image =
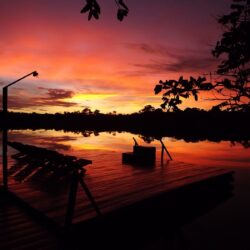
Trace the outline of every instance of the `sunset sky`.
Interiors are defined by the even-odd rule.
[[[81,9],[85,4],[84,0],[0,0],[0,86],[3,86],[35,70],[39,72],[39,78],[30,77],[9,89],[9,110],[17,111],[51,113],[69,111],[80,111],[85,107],[89,107],[93,110],[98,109],[105,113],[115,111],[119,113],[129,113],[138,111],[148,104],[159,107],[161,100],[161,95],[155,96],[153,90],[156,83],[160,80],[176,78],[182,75],[187,77],[191,75],[195,76],[215,70],[218,63],[211,55],[211,50],[223,31],[216,20],[218,16],[229,12],[230,0],[125,0],[131,12],[123,22],[119,22],[116,18],[117,9],[114,0],[99,0],[102,10],[100,20],[87,21],[87,15],[80,14]],[[185,106],[194,105],[204,108],[211,107],[211,101],[207,101],[204,95],[197,104],[192,100],[185,102]]]

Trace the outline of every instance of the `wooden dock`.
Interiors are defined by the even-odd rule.
[[[51,250],[58,249],[59,243],[58,236],[53,232],[44,224],[37,220],[18,204],[3,195],[3,192],[0,192],[1,197],[0,204],[0,249],[4,250],[15,249],[21,250],[28,249],[36,249]]]
[[[135,166],[122,164],[121,154],[114,153],[111,160],[110,155],[104,155],[98,159],[94,159],[94,165],[87,167],[87,173],[83,177],[97,204],[101,212],[101,216],[97,214],[83,190],[78,188],[72,228],[77,228],[92,221],[97,221],[114,213],[138,206],[147,202],[152,205],[152,200],[170,195],[179,190],[189,190],[193,187],[194,189],[201,184],[217,181],[216,188],[220,188],[219,181],[231,183],[233,172],[224,169],[198,166],[173,161],[162,165],[157,161],[155,166],[146,168]],[[0,228],[5,228],[6,222],[8,226],[6,230],[1,230],[0,236],[0,247],[3,242],[10,244],[9,240],[1,241],[5,237],[12,239],[12,234],[20,240],[20,244],[31,242],[37,242],[33,240],[42,237],[47,243],[48,248],[56,243],[56,237],[50,233],[29,215],[23,216],[23,208],[30,212],[36,217],[40,217],[43,221],[48,222],[49,227],[53,225],[60,230],[64,225],[65,221],[66,209],[68,201],[69,179],[62,179],[58,182],[54,182],[53,176],[48,176],[46,180],[31,179],[25,180],[20,177],[20,172],[23,171],[23,166],[16,163],[14,159],[9,158],[9,197],[13,197],[18,202],[14,204],[6,202],[0,204]],[[17,206],[19,202],[22,209]],[[20,229],[23,225],[25,229]],[[9,233],[9,227],[12,233]],[[205,194],[203,198],[207,198]]]

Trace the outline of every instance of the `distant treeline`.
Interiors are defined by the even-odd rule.
[[[156,111],[152,112],[144,112],[125,115],[117,114],[109,114],[93,113],[89,114],[76,112],[74,113],[39,114],[35,113],[13,113],[11,112],[4,116],[3,113],[0,113],[0,128],[17,129],[51,129],[69,131],[82,131],[87,130],[100,132],[105,131],[122,131],[129,132],[146,136],[151,136],[155,138],[160,138],[165,136],[172,137],[189,141],[205,140],[218,141],[222,140],[239,141],[250,140],[250,112],[217,112],[197,111],[190,109],[190,111],[173,113],[169,113]]]

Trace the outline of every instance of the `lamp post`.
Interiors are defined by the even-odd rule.
[[[3,87],[2,96],[2,102],[3,114],[6,114],[8,111],[8,87],[12,86],[13,85],[27,77],[33,75],[34,77],[38,76],[38,75],[37,71],[34,71],[30,73],[9,84]]]
[[[2,157],[3,177],[3,185],[6,190],[8,189],[8,158],[7,153],[8,131],[8,127],[7,123],[4,124],[2,135]],[[8,87],[9,87],[26,78],[32,75],[33,76],[35,77],[39,75],[38,74],[37,71],[34,71],[30,73],[7,85],[3,87],[2,92],[2,103],[3,119],[7,119],[8,107]]]

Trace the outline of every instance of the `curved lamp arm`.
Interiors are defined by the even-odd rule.
[[[9,84],[3,87],[2,96],[2,107],[3,113],[7,113],[8,111],[8,87],[12,86],[13,85],[27,77],[33,75],[31,76],[36,77],[38,76],[38,72],[36,71],[34,71],[30,73]]]

